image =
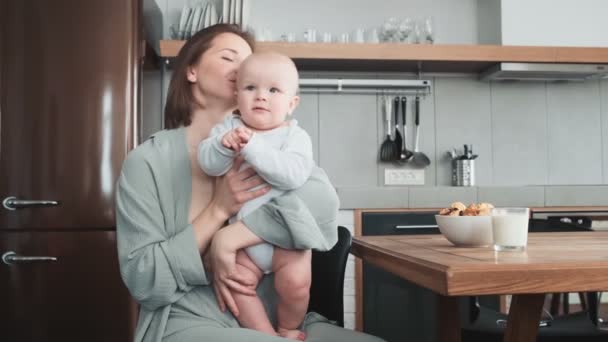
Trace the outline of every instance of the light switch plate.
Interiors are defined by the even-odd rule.
[[[425,169],[385,169],[385,173],[384,182],[385,185],[424,185],[425,179]]]

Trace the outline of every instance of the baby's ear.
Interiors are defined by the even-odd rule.
[[[300,100],[300,97],[296,95],[291,99],[289,107],[289,115],[291,115],[298,105]]]

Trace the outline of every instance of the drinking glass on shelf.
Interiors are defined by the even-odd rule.
[[[364,29],[363,28],[359,28],[354,31],[354,37],[353,41],[356,43],[364,43],[365,41]]]
[[[384,42],[394,42],[398,41],[397,33],[399,24],[398,20],[394,17],[391,17],[384,21],[381,27],[380,40]]]
[[[413,26],[414,26],[411,18],[407,17],[406,17],[399,23],[398,30],[398,38],[400,42],[406,43],[410,42],[410,37],[414,29]]]
[[[347,33],[342,33],[339,38],[339,43],[349,43],[350,39],[349,34]]]
[[[425,43],[432,44],[435,42],[435,36],[434,21],[432,16],[431,16],[424,18],[424,20],[422,28],[422,36],[421,43]]]
[[[305,30],[303,35],[305,43],[306,42],[313,43],[317,41],[316,35],[317,37],[317,33],[316,29],[308,29],[306,30]]]
[[[413,31],[412,42],[418,44],[422,42],[423,35],[422,30],[422,23],[418,20],[416,20],[413,24]]]
[[[379,33],[377,28],[372,28],[374,29],[369,30],[367,39],[366,41],[370,43],[378,43],[380,42]]]
[[[280,40],[284,42],[287,42],[292,43],[296,41],[296,38],[294,33],[293,32],[289,32],[282,35]]]
[[[271,41],[273,40],[272,33],[269,28],[262,28],[254,30],[254,34],[256,38],[256,40],[262,42],[267,41]]]
[[[333,41],[333,37],[332,33],[328,32],[326,32],[322,34],[322,42],[325,43],[332,43]]]

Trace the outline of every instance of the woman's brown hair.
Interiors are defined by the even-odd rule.
[[[247,32],[242,31],[237,25],[229,24],[217,24],[206,28],[198,32],[189,39],[180,50],[176,58],[173,70],[173,75],[170,82],[164,114],[165,116],[165,128],[171,129],[183,126],[189,126],[191,122],[192,105],[194,101],[191,89],[191,84],[187,79],[187,73],[188,67],[195,65],[203,54],[209,49],[214,38],[223,33],[231,33],[237,35],[245,40],[253,50],[254,48],[254,39],[252,35]]]

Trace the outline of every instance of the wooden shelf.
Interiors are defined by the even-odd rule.
[[[260,42],[256,44],[260,51],[275,51],[291,56],[301,70],[364,71],[393,71],[416,72],[420,63],[421,72],[480,72],[498,62],[569,63],[608,63],[608,48],[580,47],[544,47],[522,46],[472,45],[428,45],[406,44],[354,44]],[[171,40],[161,40],[160,45],[160,57],[171,58],[176,56],[185,41]]]

